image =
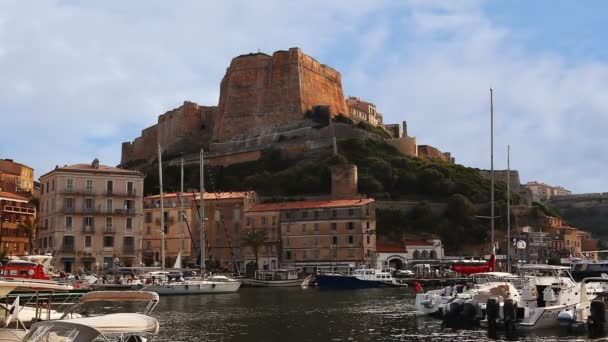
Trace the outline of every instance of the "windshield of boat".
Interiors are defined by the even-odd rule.
[[[80,327],[73,327],[63,326],[50,323],[36,327],[32,330],[23,338],[22,342],[53,342],[57,341],[66,342],[95,341],[102,341],[105,339],[97,339],[100,335],[98,331],[92,328],[84,326]]]

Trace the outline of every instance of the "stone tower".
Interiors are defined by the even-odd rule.
[[[357,166],[353,164],[347,164],[345,165],[339,165],[331,168],[331,197],[334,199],[344,199],[349,198],[349,199],[361,197],[358,193],[358,179]]]

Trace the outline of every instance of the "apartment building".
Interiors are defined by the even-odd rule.
[[[272,205],[264,204],[257,204],[245,211],[245,229],[242,233],[242,254],[246,273],[250,275],[257,269],[268,270],[274,270],[279,268],[280,257],[281,253],[280,226],[280,210],[272,210]],[[257,247],[257,261],[256,258],[255,247],[247,244],[246,238],[248,233],[255,231],[262,231],[265,238],[263,242]]]
[[[41,189],[38,245],[40,252],[52,252],[54,256],[54,269],[70,273],[82,269],[93,271],[112,268],[118,266],[139,266],[141,262],[141,231],[143,216],[143,173],[102,165],[96,159],[90,164],[78,164],[56,168],[40,177]]]
[[[165,264],[168,268],[175,264],[180,250],[182,251],[182,261],[187,261],[193,264],[196,260],[195,248],[193,248],[193,237],[198,231],[198,227],[192,225],[189,220],[192,216],[191,209],[193,194],[184,193],[180,198],[179,193],[168,193],[163,194],[164,226],[161,230],[161,218],[160,195],[148,196],[144,198],[144,221],[142,235],[142,255],[143,263],[147,266],[162,266],[162,234],[164,234],[165,246]],[[183,262],[182,267],[188,264]],[[196,196],[200,196],[197,192]]]
[[[0,191],[0,244],[2,251],[8,255],[20,256],[30,252],[33,248],[32,244],[35,237],[35,232],[36,210],[34,205],[30,204],[27,198],[12,193]],[[30,228],[29,233],[24,229],[20,228],[22,224]],[[27,234],[31,234],[31,242],[30,235]]]
[[[27,193],[32,194],[34,189],[34,169],[23,164],[15,162],[11,159],[0,159],[0,173],[2,174],[0,177],[0,191],[4,191],[20,193]]]

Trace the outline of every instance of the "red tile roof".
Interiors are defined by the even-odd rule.
[[[0,191],[0,200],[18,201],[27,202],[28,202],[28,199],[26,198],[13,193]]]
[[[255,211],[276,211],[281,210],[304,209],[330,208],[337,207],[348,207],[359,206],[373,202],[374,200],[370,198],[364,198],[360,199],[338,200],[314,201],[300,201],[288,202],[266,203],[257,204],[246,211],[250,212]]]
[[[143,175],[141,172],[103,165],[99,165],[96,169],[92,164],[74,164],[72,165],[68,165],[61,167],[55,169],[41,176],[41,178],[53,172],[60,171],[74,172],[95,173],[111,173],[115,174],[138,175]]]
[[[376,251],[382,253],[406,253],[407,251],[405,247],[397,245],[380,243],[376,243]]]
[[[237,199],[244,198],[253,192],[219,192],[221,193],[206,192],[204,195],[204,200],[227,199]],[[162,198],[176,198],[180,193],[165,193]],[[193,195],[194,194],[185,192],[183,195],[185,199],[192,199]],[[144,198],[144,200],[149,199],[159,199],[161,195],[151,195],[153,196],[148,196]],[[196,200],[200,200],[200,193],[196,192],[194,195]]]

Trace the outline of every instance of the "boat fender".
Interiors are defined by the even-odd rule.
[[[557,317],[558,321],[563,322],[574,322],[575,320],[574,313],[575,312],[571,311],[564,310],[560,312]]]
[[[216,286],[216,284],[212,284],[212,288],[215,288]]]

